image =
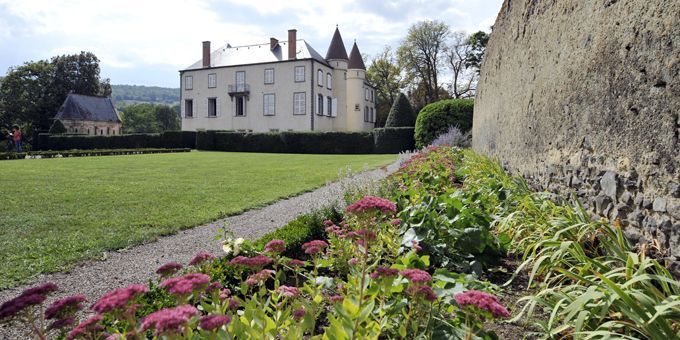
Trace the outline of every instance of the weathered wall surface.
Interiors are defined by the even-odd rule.
[[[476,99],[473,129],[473,146],[475,150],[499,158],[512,170],[522,173],[543,189],[575,192],[592,212],[612,219],[621,218],[629,238],[642,242],[657,240],[669,255],[680,259],[680,154],[678,138],[680,125],[680,0],[506,0],[495,23],[482,68]]]

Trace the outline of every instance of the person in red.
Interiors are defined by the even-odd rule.
[[[22,134],[18,126],[14,126],[13,129],[11,136],[15,146],[15,149],[17,153],[21,153],[22,151]]]

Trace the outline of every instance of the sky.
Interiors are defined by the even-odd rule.
[[[355,39],[362,54],[373,56],[388,45],[395,49],[406,34],[410,26],[422,20],[437,20],[448,24],[452,31],[474,32],[480,30],[489,31],[504,0],[340,0],[326,1],[294,0],[24,0],[0,0],[0,75],[4,75],[9,68],[33,60],[48,59],[52,56],[90,51],[100,59],[101,77],[110,78],[112,84],[127,84],[170,87],[179,87],[179,71],[201,59],[201,41],[211,41],[213,50],[228,43],[233,46],[268,43],[271,36],[285,41],[288,29],[297,28],[297,37],[310,43],[321,55],[325,54],[337,24],[348,52]]]

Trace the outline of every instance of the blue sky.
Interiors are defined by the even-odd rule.
[[[396,48],[411,25],[425,19],[444,21],[455,31],[473,32],[479,30],[490,31],[503,0],[390,0],[386,1],[358,0],[313,1],[301,0],[106,0],[0,0],[0,74],[4,74],[8,68],[30,60],[47,59],[51,56],[89,51],[95,53],[101,61],[102,76],[110,78],[112,84],[130,84],[156,86],[179,87],[178,71],[201,59],[201,41],[210,40],[214,49],[229,42],[232,46],[268,42],[270,37],[286,40],[288,28],[298,29],[298,38],[306,40],[324,56],[336,25],[338,25],[348,50],[355,38],[362,53],[375,56],[386,44]]]

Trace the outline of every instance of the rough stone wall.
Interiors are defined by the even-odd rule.
[[[473,149],[498,158],[512,170],[525,175],[539,188],[563,192],[574,192],[593,213],[613,219],[620,218],[630,239],[640,242],[658,242],[669,256],[680,258],[680,154],[678,143],[680,123],[680,0],[506,0],[496,20],[483,64],[476,98],[473,129]]]

